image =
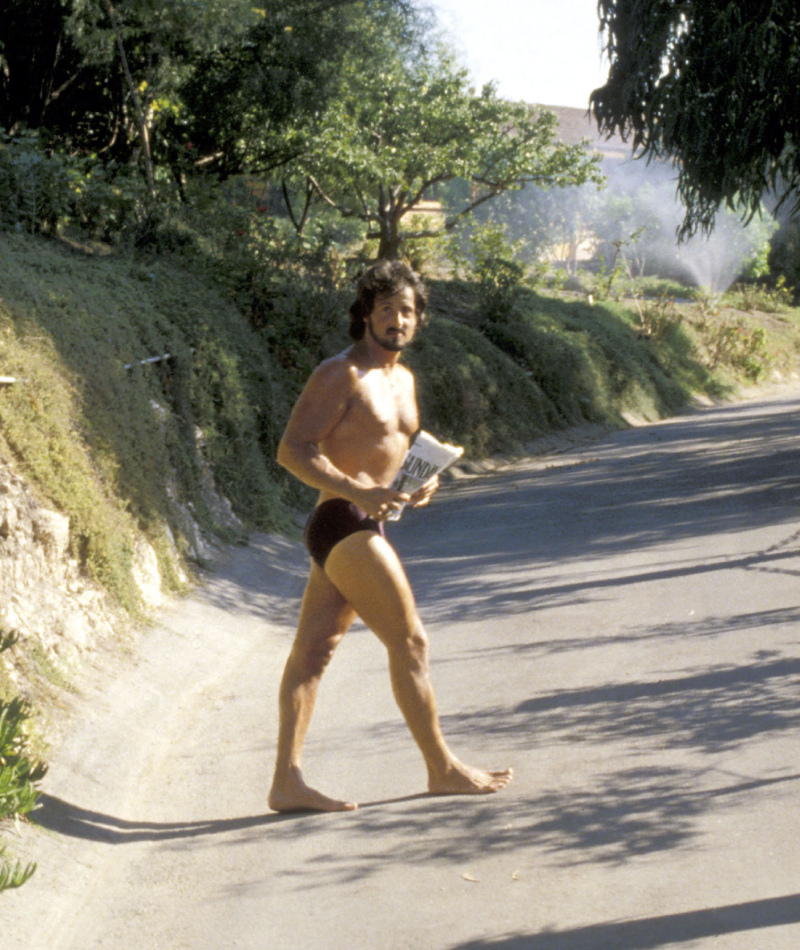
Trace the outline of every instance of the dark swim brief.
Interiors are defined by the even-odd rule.
[[[332,549],[343,539],[358,531],[369,530],[385,537],[384,524],[374,519],[354,504],[342,498],[333,498],[318,505],[309,518],[304,529],[304,540],[306,547],[314,561],[322,568]]]

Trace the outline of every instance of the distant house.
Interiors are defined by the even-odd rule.
[[[620,162],[631,158],[631,148],[629,143],[624,142],[620,136],[616,134],[609,138],[599,132],[595,123],[587,109],[580,108],[543,105],[539,107],[555,114],[558,120],[559,138],[567,144],[578,144],[585,139],[589,141],[591,150],[600,152],[604,160]]]

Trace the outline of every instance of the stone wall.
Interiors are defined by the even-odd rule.
[[[40,502],[7,462],[0,458],[0,629],[18,632],[21,644],[31,640],[49,654],[65,657],[86,649],[90,644],[113,633],[115,618],[104,590],[81,574],[77,561],[69,555],[69,518]]]
[[[0,457],[0,632],[17,632],[21,650],[37,649],[52,659],[69,665],[80,655],[97,647],[99,643],[122,629],[129,621],[113,604],[104,589],[81,572],[80,565],[70,554],[69,518],[38,499],[34,491],[15,471],[10,461]],[[138,538],[135,549],[133,575],[146,608],[156,609],[161,605],[164,594],[157,555],[145,538]],[[174,503],[174,516],[185,541],[185,557],[199,561],[211,561],[218,550],[216,542],[204,534],[194,519],[190,508]],[[220,525],[243,533],[243,528],[226,499],[217,493],[210,470],[203,470],[204,501]],[[174,545],[176,570],[182,574],[182,562]],[[6,664],[6,674],[17,680],[17,673]]]

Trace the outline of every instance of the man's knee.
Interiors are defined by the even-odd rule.
[[[304,678],[320,676],[329,664],[336,648],[341,639],[341,635],[318,642],[295,644],[292,651],[292,655],[296,666]]]
[[[400,660],[408,667],[415,671],[423,671],[428,669],[429,643],[427,635],[423,627],[419,624],[410,628],[403,636],[397,638],[394,650],[395,657]]]

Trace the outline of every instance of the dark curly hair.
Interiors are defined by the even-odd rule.
[[[428,300],[427,289],[419,276],[407,263],[399,261],[381,260],[370,267],[359,279],[357,285],[357,298],[350,308],[350,322],[349,333],[351,338],[357,341],[363,338],[366,327],[366,319],[372,311],[377,298],[392,296],[407,286],[411,288],[415,295],[415,306],[417,317],[417,328],[422,329],[427,323],[429,318],[425,312]]]

